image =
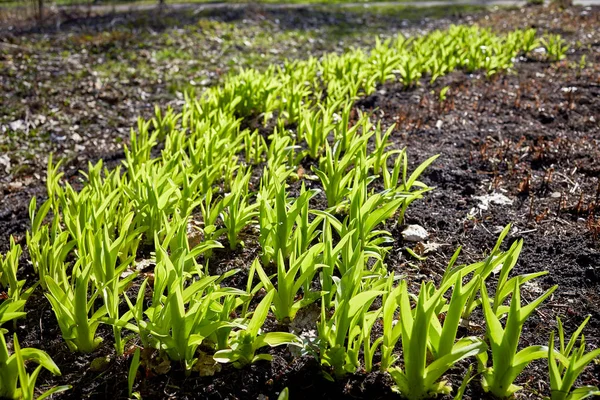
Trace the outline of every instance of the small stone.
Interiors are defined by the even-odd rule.
[[[562,92],[567,93],[576,92],[578,90],[577,87],[565,87],[561,88],[561,90]]]
[[[10,173],[11,167],[11,161],[8,155],[5,154],[0,156],[0,166],[3,166],[5,171],[7,174]]]
[[[428,236],[428,232],[422,227],[419,225],[408,225],[402,232],[403,240],[410,242],[421,242],[427,240]]]
[[[12,131],[16,131],[25,130],[26,128],[26,123],[22,120],[16,120],[9,123],[9,126]]]
[[[442,128],[443,124],[443,121],[441,120],[437,120],[436,125],[436,127],[438,130]]]
[[[8,190],[12,192],[20,190],[23,186],[23,183],[19,181],[14,181],[16,182],[10,182],[8,185]]]
[[[139,261],[138,261],[135,267],[136,270],[139,271],[143,271],[151,267],[155,263],[150,259],[143,259]]]
[[[77,133],[73,133],[75,134],[72,134],[71,139],[76,142],[80,142],[84,139]]]
[[[513,205],[513,200],[504,195],[500,193],[494,192],[494,193],[481,196],[474,196],[474,199],[479,200],[478,206],[481,210],[488,211],[490,204],[501,206]]]

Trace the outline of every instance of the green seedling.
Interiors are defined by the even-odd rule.
[[[256,259],[254,266],[262,284],[267,291],[275,290],[273,302],[273,311],[278,321],[284,323],[288,323],[293,320],[299,309],[308,305],[317,300],[320,296],[320,292],[313,292],[309,290],[309,285],[321,265],[316,263],[317,256],[322,250],[321,244],[312,247],[306,252],[300,255],[293,253],[288,260],[284,260],[282,250],[278,253],[276,279],[277,285],[276,289],[270,278]],[[301,288],[303,293],[299,296]]]
[[[565,345],[565,338],[563,326],[560,318],[556,319],[558,323],[559,351],[555,351],[554,346],[555,333],[552,332],[549,340],[548,353],[548,360],[550,381],[551,395],[551,400],[578,400],[600,396],[600,390],[594,386],[586,386],[573,389],[576,380],[583,371],[592,361],[600,356],[600,349],[596,349],[588,353],[585,353],[585,338],[581,333],[591,317],[588,316],[570,338],[569,342]],[[579,348],[576,347],[577,341],[581,334]]]
[[[401,281],[399,295],[400,314],[398,323],[401,327],[401,337],[404,360],[404,368],[394,367],[388,370],[396,385],[393,389],[408,399],[421,399],[451,392],[451,388],[446,381],[439,380],[447,370],[460,360],[480,354],[487,349],[485,343],[475,337],[468,337],[455,341],[456,334],[455,325],[452,321],[459,318],[462,293],[452,299],[448,309],[450,320],[448,325],[444,324],[445,329],[439,329],[439,321],[435,324],[437,317],[435,313],[443,293],[448,289],[444,287],[430,294],[432,287],[427,284],[422,284],[415,306],[411,306],[406,281]],[[430,361],[427,357],[429,343],[432,337],[437,345],[437,357]],[[432,326],[436,335],[432,335]]]
[[[258,215],[257,207],[260,205],[256,203],[249,204],[249,190],[248,188],[251,170],[246,173],[239,173],[236,178],[231,189],[231,193],[227,194],[223,201],[223,208],[222,219],[227,231],[227,236],[229,241],[230,249],[235,251],[240,243],[239,238],[240,232],[248,225],[255,222],[254,218]]]
[[[552,61],[560,61],[566,58],[566,54],[569,47],[564,39],[562,39],[560,35],[551,35],[549,34],[544,37],[541,42],[544,46],[549,59]]]
[[[479,367],[482,377],[482,385],[485,391],[499,398],[508,398],[522,388],[513,383],[522,370],[534,360],[547,357],[548,348],[544,346],[530,346],[518,352],[518,345],[523,325],[531,313],[547,298],[556,290],[557,286],[552,287],[539,297],[525,306],[521,306],[520,293],[520,281],[518,277],[514,282],[510,307],[504,328],[499,320],[501,316],[494,311],[484,283],[482,281],[480,291],[486,323],[487,335],[492,355],[492,364],[488,367],[488,356],[487,352],[478,355]]]
[[[10,249],[4,256],[0,253],[0,287],[7,290],[6,294],[7,298],[0,303],[0,326],[8,321],[23,317],[27,314],[23,311],[26,301],[37,286],[37,284],[24,291],[26,280],[18,280],[17,275],[19,264],[19,260],[22,254],[22,249],[20,245],[16,244],[13,235],[10,238]]]
[[[294,334],[285,332],[274,332],[262,333],[261,329],[268,315],[269,309],[276,293],[272,288],[268,293],[261,301],[255,310],[252,317],[247,325],[238,330],[232,331],[229,339],[230,349],[220,350],[215,353],[214,358],[217,362],[224,363],[230,363],[239,368],[256,362],[261,360],[268,361],[272,360],[271,354],[256,354],[256,351],[263,347],[267,346],[274,347],[284,345],[299,345],[300,341]]]
[[[42,369],[46,369],[56,376],[60,375],[60,371],[58,367],[46,352],[33,348],[21,348],[16,333],[13,337],[14,354],[10,354],[5,340],[4,333],[0,330],[0,398],[31,400],[35,399],[35,386],[37,378]],[[70,386],[57,386],[43,393],[36,398],[39,400],[50,397],[54,394],[65,391],[71,388]],[[28,374],[26,370],[25,362],[34,362],[38,365],[32,374]]]
[[[107,311],[105,305],[94,311],[95,300],[101,295],[101,291],[90,282],[92,268],[89,264],[81,268],[81,261],[78,261],[74,268],[70,282],[65,286],[60,285],[50,277],[46,276],[47,291],[45,294],[51,304],[60,328],[63,338],[71,350],[86,353],[94,351],[102,343],[102,338],[96,336],[96,331],[100,323],[100,318],[104,316]],[[90,286],[94,289],[89,293]]]
[[[324,304],[322,307],[321,320],[318,324],[318,330],[320,341],[320,352],[321,364],[331,368],[335,378],[340,378],[349,373],[354,373],[359,366],[358,357],[365,335],[365,331],[370,331],[369,324],[377,316],[368,313],[368,309],[376,297],[380,296],[384,292],[373,290],[355,294],[350,298],[337,300],[333,317],[327,318]],[[374,347],[368,346],[368,351],[374,352]],[[347,274],[352,275],[354,271],[350,270]]]

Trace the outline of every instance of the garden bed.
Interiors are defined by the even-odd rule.
[[[356,101],[354,113],[371,111],[384,130],[396,123],[389,140],[395,149],[407,148],[410,171],[435,153],[441,156],[424,172],[421,181],[436,188],[407,209],[405,224],[419,224],[430,233],[423,245],[402,241],[402,227],[391,221],[386,226],[395,241],[385,259],[388,269],[407,278],[413,284],[429,279],[439,282],[455,249],[463,247],[458,263],[478,262],[488,255],[504,225],[513,224],[503,248],[522,238],[525,242],[515,272],[519,274],[546,271],[550,273],[523,287],[522,296],[527,303],[555,284],[560,288],[527,319],[521,339],[521,345],[546,344],[559,316],[570,334],[588,315],[592,315],[585,332],[589,347],[600,347],[600,117],[600,61],[599,44],[600,8],[576,8],[563,12],[541,7],[461,17],[501,31],[530,27],[534,20],[538,31],[559,33],[571,44],[567,59],[552,64],[535,57],[520,58],[512,69],[487,78],[484,73],[454,72],[438,79],[432,86],[424,77],[417,88],[408,90],[398,82],[379,85],[374,93]],[[323,376],[318,360],[309,355],[297,355],[284,348],[274,348],[272,363],[261,362],[239,369],[227,364],[212,376],[200,377],[196,371],[187,378],[181,364],[166,363],[150,350],[141,354],[148,364],[136,386],[143,398],[274,398],[286,386],[293,398],[391,398],[391,379],[387,374],[357,372],[332,383]],[[43,374],[38,382],[45,387],[67,383],[74,387],[58,398],[126,398],[130,357],[115,357],[110,326],[101,325],[99,335],[106,339],[98,349],[86,356],[68,351],[48,301],[38,289],[27,302],[27,319],[19,320],[16,329],[22,347],[35,347],[47,351],[63,372],[60,378]],[[8,235],[13,233],[22,244],[28,224],[27,205],[31,196],[45,193],[37,177],[45,174],[37,160],[21,178],[4,177],[5,187],[0,213],[1,251],[8,249]],[[209,263],[215,274],[237,267],[243,270],[225,283],[245,291],[248,268],[261,249],[251,231],[244,239],[245,247],[236,251],[216,249]],[[100,157],[112,168],[124,160],[115,143],[97,151],[85,139],[86,148],[67,164],[67,179],[77,183],[75,170]],[[549,394],[546,361],[536,361],[517,378],[525,397],[538,398]],[[600,385],[600,364],[592,364],[581,376],[578,385]],[[455,388],[460,385],[468,364],[459,362],[446,376]],[[476,312],[464,333],[482,336],[483,315]],[[110,128],[91,121],[91,144]],[[465,398],[481,398],[486,396],[475,382],[468,386]],[[260,119],[245,120],[242,125],[263,129]],[[312,208],[327,208],[325,196],[319,195]],[[34,281],[32,266],[23,264],[23,272]],[[266,324],[273,330],[280,329],[272,318]],[[420,260],[407,252],[406,247],[427,259]],[[136,282],[129,296],[133,299],[140,282]],[[311,171],[311,162],[305,161],[301,168]],[[120,125],[131,124],[131,119],[122,118]],[[140,102],[133,116],[148,102]],[[29,184],[17,184],[30,176]],[[123,131],[115,136],[126,141]],[[382,332],[377,326],[372,335]],[[97,360],[106,357],[106,364]]]

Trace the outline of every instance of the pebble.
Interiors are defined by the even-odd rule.
[[[429,237],[428,232],[424,228],[419,225],[408,225],[402,232],[403,240],[411,242],[420,242],[424,241]]]
[[[474,199],[479,200],[478,206],[481,210],[488,211],[490,204],[501,206],[512,205],[513,200],[504,195],[500,193],[494,192],[494,193],[481,196],[473,196]]]
[[[8,174],[10,173],[11,167],[11,160],[8,156],[8,155],[5,154],[0,156],[0,166],[4,167],[5,172]]]
[[[20,131],[25,130],[27,125],[26,124],[23,120],[16,120],[9,123],[9,126],[12,131]]]

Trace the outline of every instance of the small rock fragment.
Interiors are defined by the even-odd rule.
[[[8,155],[5,154],[0,156],[0,166],[3,166],[6,173],[9,174],[11,169],[11,161]]]
[[[577,87],[565,87],[561,88],[561,90],[562,92],[567,93],[575,92],[577,91]]]
[[[22,120],[16,120],[9,123],[9,126],[12,131],[16,131],[25,130],[26,128],[26,123]]]
[[[478,207],[484,211],[488,210],[490,204],[498,205],[503,206],[508,205],[512,205],[513,200],[504,195],[500,193],[494,192],[494,193],[481,196],[474,196],[474,199],[479,200]]]
[[[428,232],[422,227],[419,225],[408,225],[402,232],[403,240],[411,242],[421,242],[427,240],[428,236]]]
[[[136,263],[135,269],[138,271],[143,271],[151,267],[154,263],[151,259],[143,259]]]
[[[8,189],[10,192],[14,192],[19,190],[23,187],[23,183],[19,181],[13,181],[15,182],[10,182],[8,185]]]

